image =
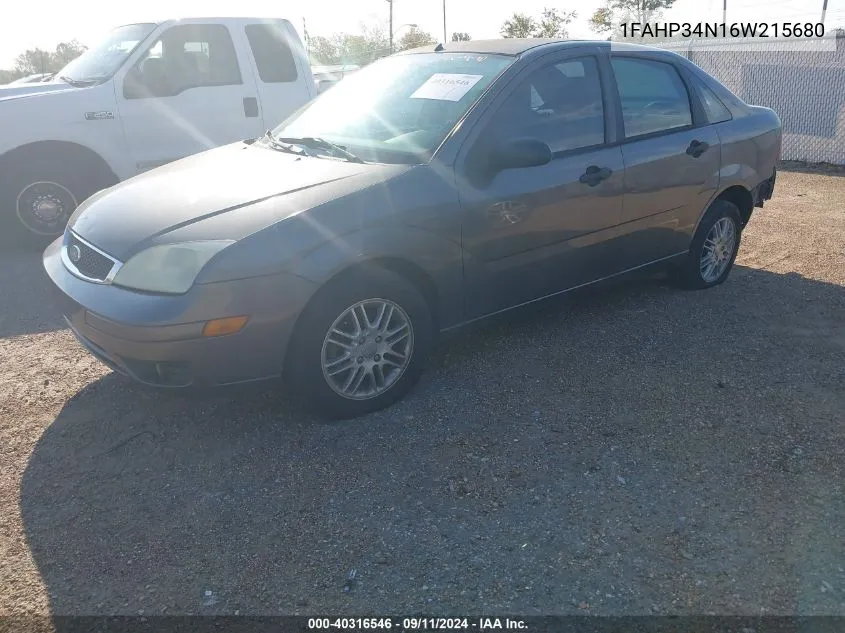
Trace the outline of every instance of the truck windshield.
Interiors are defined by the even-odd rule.
[[[338,145],[366,161],[389,163],[417,163],[426,161],[485,90],[516,59],[511,56],[435,52],[392,56],[376,62],[339,81],[272,131],[273,136],[295,144],[295,139],[318,138]]]
[[[155,28],[157,24],[147,23],[138,23],[119,27],[112,30],[101,40],[63,68],[57,75],[60,79],[72,84],[90,84],[105,80],[111,76],[134,50]]]

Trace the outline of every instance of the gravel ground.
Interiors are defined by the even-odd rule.
[[[78,347],[52,310],[36,254],[6,252],[0,263],[0,614],[262,614],[497,613],[540,614],[845,614],[845,177],[783,171],[774,200],[754,215],[729,282],[707,292],[681,292],[653,279],[597,288],[478,327],[441,343],[422,382],[409,398],[390,410],[352,422],[321,424],[295,408],[283,394],[262,386],[201,395],[152,392],[114,375]]]

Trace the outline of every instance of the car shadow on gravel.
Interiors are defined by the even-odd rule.
[[[0,339],[52,331],[64,328],[65,324],[59,312],[52,308],[53,304],[48,277],[42,266],[41,249],[20,244],[3,246],[0,252]]]
[[[729,282],[711,291],[686,294],[650,280],[580,293],[443,339],[422,382],[408,398],[386,411],[345,423],[322,424],[294,407],[286,396],[264,386],[202,395],[161,394],[108,375],[75,394],[40,438],[24,473],[20,498],[27,542],[56,614],[233,614],[520,613],[524,614],[777,613],[845,614],[845,497],[843,493],[845,296],[843,287],[737,266]]]

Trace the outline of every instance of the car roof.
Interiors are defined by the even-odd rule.
[[[537,38],[501,38],[497,39],[475,40],[444,43],[440,49],[441,44],[423,46],[398,53],[399,55],[432,52],[437,51],[448,52],[482,54],[498,54],[516,56],[535,49],[541,48],[545,50],[558,49],[576,49],[582,47],[598,47],[607,48],[612,46],[613,50],[626,51],[637,51],[666,52],[661,49],[639,45],[601,40],[568,40]]]

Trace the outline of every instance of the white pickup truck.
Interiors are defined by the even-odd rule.
[[[194,18],[120,26],[55,75],[53,82],[0,87],[0,233],[18,232],[41,242],[62,232],[75,207],[92,193],[154,167],[217,146],[262,135],[315,96],[316,88],[306,53],[293,26],[285,19]]]

